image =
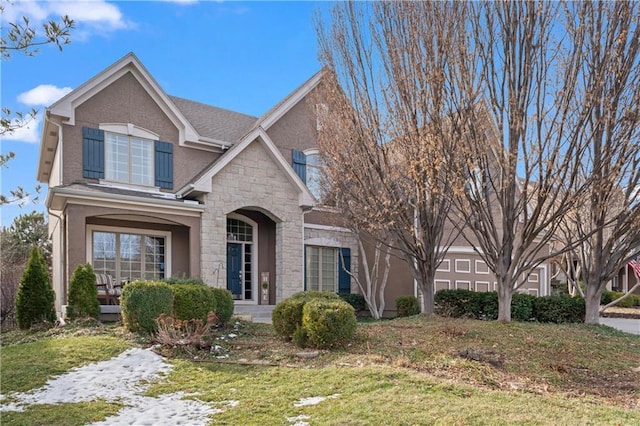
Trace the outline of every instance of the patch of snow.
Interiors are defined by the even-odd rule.
[[[295,424],[292,426],[309,426],[309,423],[305,421],[311,419],[311,417],[307,415],[298,415],[300,416],[290,417],[286,417],[287,421]]]
[[[171,426],[179,424],[187,424],[191,426],[206,425],[210,421],[209,416],[238,405],[239,401],[226,401],[216,404],[205,403],[197,399],[184,399],[198,394],[185,394],[181,392],[161,395],[157,397],[142,396],[152,384],[170,373],[173,367],[160,356],[148,349],[133,348],[110,360],[96,363],[73,369],[63,375],[51,379],[41,388],[28,392],[11,394],[19,401],[0,405],[0,411],[24,411],[25,405],[66,403],[102,400],[109,402],[119,402],[125,405],[118,413],[94,425],[116,425],[148,424],[156,426]]]
[[[294,403],[294,407],[299,407],[312,405],[316,405],[326,400],[327,399],[333,399],[337,398],[341,395],[339,394],[334,394],[326,397],[318,396],[319,397],[302,398],[296,403]]]

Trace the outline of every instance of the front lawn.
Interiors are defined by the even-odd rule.
[[[157,347],[175,367],[171,375],[148,388],[148,397],[181,392],[217,407],[226,407],[210,417],[211,424],[239,424],[284,425],[299,422],[313,425],[354,424],[548,424],[640,424],[640,338],[624,334],[603,326],[487,322],[439,318],[412,317],[404,319],[359,324],[356,341],[344,349],[330,352],[299,348],[277,339],[269,325],[240,322],[226,330],[216,330],[207,349]],[[11,401],[11,392],[37,388],[48,378],[74,367],[112,357],[128,347],[147,343],[123,332],[118,326],[33,333],[14,332],[3,335],[0,372],[4,402]],[[122,406],[98,401],[94,403],[30,406],[23,412],[2,412],[1,424],[50,424],[81,425],[113,415]]]

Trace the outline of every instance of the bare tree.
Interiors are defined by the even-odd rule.
[[[457,74],[458,59],[464,46],[466,4],[456,2],[390,2],[362,3],[339,3],[334,7],[330,24],[318,26],[321,58],[328,71],[320,93],[327,106],[319,138],[328,184],[339,195],[338,203],[358,229],[376,237],[379,244],[398,250],[411,268],[421,294],[424,314],[434,313],[434,274],[456,234],[448,221],[451,207],[451,168],[446,161],[462,137],[448,94],[452,91],[450,74]]]
[[[3,23],[5,27],[0,38],[0,61],[5,61],[11,58],[12,53],[19,52],[27,56],[35,56],[40,46],[54,44],[62,51],[63,45],[70,44],[70,32],[75,26],[75,22],[66,15],[57,20],[50,20],[42,24],[42,32],[38,32],[36,28],[32,26],[29,19],[23,16],[20,21]],[[38,112],[35,108],[27,112],[13,111],[9,108],[3,106],[0,111],[0,136],[10,134],[25,126],[36,118]],[[17,203],[21,206],[25,203],[29,194],[23,187],[19,186],[15,189],[9,191],[9,195],[0,194],[0,205],[11,203]],[[0,154],[0,168],[8,168],[7,163],[16,156],[12,151],[7,154]],[[7,0],[0,0],[0,13],[4,13],[5,7],[11,7],[11,2]],[[35,188],[37,194],[40,190],[40,185]]]
[[[630,260],[640,254],[640,7],[638,2],[622,2],[567,3],[565,15],[576,17],[567,21],[568,34],[574,38],[583,58],[575,101],[587,117],[581,137],[586,146],[585,154],[582,158],[582,178],[577,182],[578,186],[585,180],[591,180],[587,199],[567,216],[564,235],[583,240],[572,253],[580,271],[579,277],[585,284],[586,323],[599,324],[600,296],[605,287]]]
[[[460,215],[466,219],[463,233],[496,277],[499,300],[499,321],[511,321],[511,297],[527,280],[528,275],[542,263],[563,253],[577,243],[573,240],[562,246],[551,244],[564,216],[580,201],[588,182],[584,181],[577,185],[583,148],[581,134],[586,115],[574,105],[582,54],[575,43],[584,33],[576,33],[576,39],[556,38],[562,36],[561,24],[556,18],[562,10],[560,4],[543,1],[523,2],[491,2],[473,3],[470,23],[473,54],[467,57],[469,74],[465,79],[479,84],[467,86],[466,102],[474,105],[475,118],[470,121],[465,142],[459,151],[456,206]]]

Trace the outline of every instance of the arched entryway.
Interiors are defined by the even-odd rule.
[[[275,222],[262,212],[254,210],[241,209],[227,215],[226,250],[227,255],[226,270],[227,288],[237,302],[253,304],[273,304],[275,300],[275,284],[276,280],[275,255]],[[263,282],[267,288],[263,289]]]

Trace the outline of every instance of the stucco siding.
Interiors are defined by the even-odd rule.
[[[98,128],[101,123],[130,123],[148,130],[159,135],[159,140],[174,143],[173,163],[174,167],[174,190],[178,189],[187,183],[207,165],[221,154],[185,147],[177,145],[179,131],[139,83],[131,74],[129,72],[76,108],[76,126],[64,125],[63,135],[64,167],[63,183],[68,184],[75,181],[88,180],[82,177],[82,126]]]

